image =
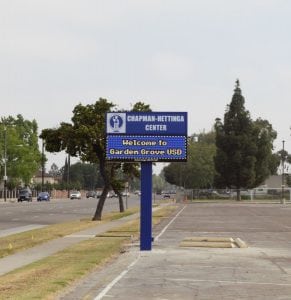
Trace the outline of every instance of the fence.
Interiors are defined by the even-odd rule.
[[[178,201],[201,199],[201,200],[205,199],[222,200],[236,200],[237,196],[237,189],[226,190],[222,190],[216,189],[217,190],[209,189],[188,189],[186,190],[178,190],[176,197]],[[241,200],[257,201],[262,200],[287,201],[291,201],[291,188],[259,188],[251,189],[247,190],[243,189],[240,190]]]

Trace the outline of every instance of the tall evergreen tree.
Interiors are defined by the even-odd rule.
[[[67,155],[65,159],[65,164],[63,168],[62,174],[62,178],[63,182],[67,182],[68,172],[68,166]]]
[[[216,140],[217,152],[214,160],[217,173],[215,180],[217,186],[223,187],[236,188],[237,190],[237,200],[240,200],[240,188],[249,188],[254,184],[256,177],[256,172],[255,172],[257,148],[256,140],[254,134],[254,126],[249,113],[245,108],[245,100],[242,95],[238,79],[231,102],[227,107],[224,117],[224,123],[220,119],[216,119],[215,127],[216,133]]]

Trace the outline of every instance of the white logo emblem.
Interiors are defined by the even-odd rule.
[[[107,113],[107,133],[126,133],[126,114],[124,113]]]

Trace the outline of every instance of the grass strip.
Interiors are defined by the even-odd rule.
[[[79,243],[44,259],[38,261],[34,263],[16,270],[5,275],[1,276],[0,287],[0,300],[5,299],[21,300],[42,299],[55,299],[56,295],[75,282],[87,274],[101,267],[113,257],[120,253],[125,243],[131,240],[128,238],[108,238],[97,237]],[[139,220],[130,221],[121,226],[116,227],[116,230],[125,231],[135,231],[134,236],[136,239],[138,236]],[[162,207],[158,212],[160,215],[169,216],[177,207]],[[155,218],[154,223],[156,224],[163,219]]]
[[[36,229],[0,238],[0,258],[4,257],[35,246],[57,238],[63,237],[70,234],[93,227],[97,226],[99,224],[103,224],[132,214],[138,212],[139,208],[133,208],[121,213],[117,212],[104,214],[102,221],[91,221],[89,218],[51,225],[38,229]]]
[[[23,300],[38,299],[53,299],[54,295],[68,285],[96,268],[96,266],[101,265],[107,261],[115,254],[119,252],[122,244],[126,239],[104,238],[98,238],[85,241],[68,248],[49,257],[19,269],[1,277],[0,288],[0,299],[19,299]]]

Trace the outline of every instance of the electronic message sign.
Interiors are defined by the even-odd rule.
[[[140,226],[140,250],[151,250],[152,238],[152,162],[167,161],[187,161],[187,112],[111,112],[106,114],[106,131],[107,135],[106,146],[106,159],[114,161],[141,161],[141,193]]]
[[[185,136],[143,136],[121,135],[108,135],[107,138],[106,153],[107,159],[111,160],[126,161],[186,161],[187,157],[187,140]]]
[[[107,160],[124,161],[186,161],[187,157],[187,112],[111,112],[106,114],[106,130],[107,134],[106,151],[106,156]]]

